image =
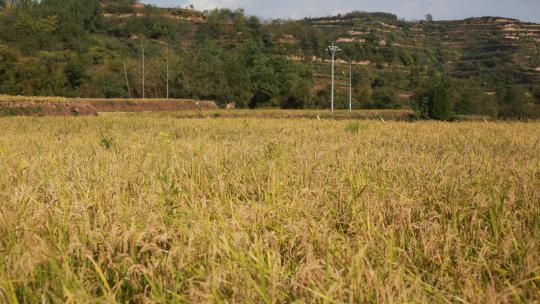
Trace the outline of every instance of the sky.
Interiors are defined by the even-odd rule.
[[[470,17],[493,16],[499,16],[519,19],[523,21],[536,22],[540,23],[540,0],[141,0],[145,3],[166,7],[182,7],[192,3],[197,10],[205,10],[217,7],[226,7],[234,9],[241,7],[245,9],[248,14],[268,18],[287,18],[297,19],[312,16],[325,16],[357,10],[371,12],[375,11],[393,13],[408,20],[415,20],[422,19],[427,13],[431,13],[435,20],[464,19]]]

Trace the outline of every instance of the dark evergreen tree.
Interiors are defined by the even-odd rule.
[[[416,101],[416,109],[418,117],[424,119],[449,120],[453,117],[453,108],[450,96],[448,90],[448,85],[443,81],[439,79],[434,79],[429,83],[421,87],[414,96],[414,100]]]

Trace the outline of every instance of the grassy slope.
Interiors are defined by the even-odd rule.
[[[296,120],[182,120],[141,115],[134,117],[112,116],[87,118],[1,118],[0,157],[0,266],[0,296],[11,302],[89,302],[97,299],[103,302],[221,302],[337,302],[424,303],[471,302],[477,303],[532,302],[540,300],[540,244],[537,237],[540,233],[540,123],[399,123]]]

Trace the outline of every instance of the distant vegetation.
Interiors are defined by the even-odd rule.
[[[233,101],[240,107],[327,108],[330,93],[327,45],[336,41],[344,51],[339,56],[337,98],[338,107],[345,108],[348,102],[348,61],[353,60],[353,77],[354,107],[359,108],[416,108],[422,118],[428,112],[421,110],[422,96],[444,79],[444,92],[447,96],[449,115],[463,114],[526,118],[539,116],[540,84],[539,26],[501,18],[481,18],[449,22],[405,22],[393,14],[357,12],[337,16],[299,20],[263,20],[245,15],[244,11],[223,9],[203,12],[180,8],[163,9],[130,1],[66,0],[0,0],[0,93],[14,95],[115,98],[137,97],[212,99],[222,106]],[[144,50],[145,62],[143,75],[142,55]]]

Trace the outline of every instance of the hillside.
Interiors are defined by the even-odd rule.
[[[330,64],[326,47],[334,41],[344,50],[338,56],[337,79],[337,100],[339,108],[348,104],[349,60],[353,67],[354,106],[365,108],[411,108],[413,98],[434,79],[442,79],[450,89],[454,111],[459,114],[479,114],[517,116],[537,111],[540,100],[540,25],[507,18],[487,17],[450,21],[406,22],[391,14],[355,12],[346,15],[298,20],[263,20],[247,15],[241,10],[218,10],[203,12],[180,8],[158,8],[127,0],[119,1],[46,0],[30,5],[1,4],[0,23],[4,30],[0,35],[0,94],[106,98],[137,97],[163,98],[167,95],[167,81],[171,98],[215,99],[220,105],[235,101],[240,107],[280,106],[285,107],[328,107]],[[143,95],[142,50],[145,54],[144,89]]]
[[[353,13],[346,16],[304,20],[303,22],[317,29],[330,40],[337,41],[343,50],[344,60],[352,60],[353,65],[364,67],[368,74],[378,74],[391,73],[395,79],[394,88],[401,92],[400,96],[405,97],[410,96],[427,71],[432,68],[443,70],[452,78],[463,79],[483,85],[483,89],[487,94],[494,93],[499,83],[506,81],[536,88],[540,82],[540,24],[524,23],[517,20],[493,17],[473,18],[465,20],[410,23],[398,20],[395,16],[384,14]],[[301,58],[318,63],[329,63],[315,55],[310,54]],[[323,83],[328,81],[327,66],[318,72]],[[342,86],[348,86],[348,79],[342,79]],[[301,44],[295,41],[297,48],[301,48]],[[289,41],[293,42],[292,35],[288,35]],[[499,79],[507,76],[511,79]]]

